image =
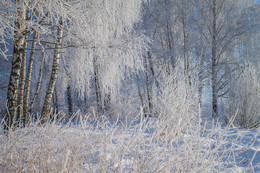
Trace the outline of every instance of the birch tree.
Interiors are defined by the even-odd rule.
[[[22,22],[25,18],[25,5],[23,0],[16,0],[15,3],[16,9],[14,21],[14,39],[13,37],[14,46],[12,64],[12,68],[10,78],[8,89],[7,98],[7,103],[8,113],[6,117],[6,121],[7,125],[5,126],[6,130],[9,130],[10,127],[15,126],[16,126],[17,113],[16,108],[17,110],[18,94],[18,87],[20,75],[20,70],[22,63],[22,58],[24,51],[25,38],[25,34],[24,33],[26,28],[26,24]]]
[[[37,1],[28,1],[18,0],[16,1],[4,1],[2,8],[4,8],[7,14],[11,13],[9,18],[10,19],[9,23],[5,23],[2,25],[4,32],[3,36],[1,27],[1,36],[4,40],[8,38],[6,32],[13,32],[13,37],[9,36],[9,38],[13,38],[14,50],[13,52],[12,69],[10,76],[7,98],[7,102],[8,114],[5,119],[6,119],[6,129],[8,129],[12,126],[16,126],[16,123],[19,121],[17,115],[17,107],[19,102],[20,113],[23,114],[22,110],[25,104],[25,116],[28,108],[26,108],[28,105],[27,99],[28,99],[28,93],[30,86],[29,79],[30,81],[31,69],[35,49],[36,39],[36,34],[34,37],[32,47],[31,56],[31,60],[29,66],[28,75],[26,85],[26,93],[24,97],[25,66],[27,49],[26,43],[27,41],[25,37],[33,32],[37,32],[43,35],[52,31],[52,26],[58,24],[60,19],[56,17],[59,16],[65,19],[68,19],[68,13],[71,19],[72,18],[79,15],[78,11],[73,8],[65,1]],[[48,24],[44,23],[44,26],[42,23],[45,19]],[[22,67],[22,58],[24,54],[23,65]],[[23,103],[24,98],[27,98],[24,104]],[[76,1],[72,4],[77,5]],[[12,25],[12,20],[14,23],[13,28]],[[22,71],[21,81],[20,75]],[[20,93],[17,92],[20,88]],[[21,84],[19,86],[19,79]],[[62,8],[55,8],[60,7]]]
[[[259,26],[260,22],[259,17],[260,13],[260,9],[258,4],[252,4],[245,7],[245,13],[241,22],[243,22],[247,28],[245,35],[242,35],[240,44],[237,49],[239,56],[242,57],[240,66],[231,77],[231,86],[232,90],[229,91],[228,96],[228,104],[226,107],[226,121],[232,125],[236,126],[240,126],[248,128],[256,128],[260,126],[259,115],[259,86],[260,88],[259,81],[259,41],[260,31]]]
[[[147,49],[146,42],[146,38],[141,34],[134,30],[134,25],[140,18],[141,5],[143,1],[139,0],[131,1],[122,1],[116,0],[112,2],[108,1],[94,1],[91,3],[86,3],[85,20],[84,26],[85,30],[84,32],[75,31],[76,38],[72,39],[73,44],[78,48],[74,50],[74,56],[77,57],[70,60],[69,72],[73,77],[71,81],[74,88],[79,93],[81,98],[85,99],[85,92],[89,93],[94,93],[96,105],[100,114],[103,114],[104,110],[109,108],[109,102],[117,100],[117,96],[120,92],[121,85],[123,80],[131,76],[131,73],[137,73],[139,69],[143,69],[143,62],[142,58],[143,54]],[[85,7],[83,2],[82,6]]]
[[[212,0],[208,1],[196,1],[200,17],[199,26],[205,40],[209,46],[210,53],[211,73],[211,77],[212,103],[212,117],[218,117],[218,98],[224,96],[228,91],[228,86],[229,82],[226,78],[232,71],[232,66],[230,66],[236,62],[233,55],[234,49],[237,44],[240,37],[244,32],[243,27],[239,25],[239,21],[243,13],[239,7],[238,1],[230,0]]]
[[[47,122],[49,114],[52,98],[56,81],[58,74],[59,65],[60,53],[61,46],[63,33],[63,20],[61,16],[60,19],[57,31],[57,42],[55,45],[55,46],[52,71],[50,81],[47,90],[46,94],[42,111],[42,123],[43,123]]]

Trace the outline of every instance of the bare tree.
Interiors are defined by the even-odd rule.
[[[237,45],[239,37],[243,34],[243,30],[241,25],[239,25],[239,21],[242,15],[242,11],[239,7],[238,1],[230,0],[211,0],[207,1],[196,1],[196,3],[200,18],[198,22],[198,25],[203,36],[206,42],[209,46],[210,56],[211,70],[211,76],[212,102],[212,117],[218,117],[218,98],[224,96],[228,91],[228,85],[229,83],[226,77],[232,72],[232,66],[236,61],[233,54],[235,46]]]

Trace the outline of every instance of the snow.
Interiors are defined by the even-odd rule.
[[[203,125],[194,125],[189,129],[176,135],[174,128],[161,128],[166,125],[161,123],[156,119],[137,119],[124,123],[119,121],[115,122],[106,120],[95,122],[83,118],[79,123],[69,122],[65,124],[52,123],[43,125],[33,123],[24,129],[18,129],[8,134],[8,138],[2,131],[0,137],[0,172],[10,171],[17,172],[41,171],[90,172],[199,172],[260,172],[260,152],[259,148],[260,138],[258,129],[249,130],[240,128],[229,128],[216,123],[210,127]]]

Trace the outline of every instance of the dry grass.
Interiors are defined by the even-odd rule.
[[[130,122],[110,122],[104,117],[95,122],[89,121],[87,117],[83,118],[81,117],[77,124],[70,122],[65,124],[54,122],[42,125],[38,122],[34,122],[29,124],[24,128],[9,132],[7,137],[2,131],[0,138],[0,172],[218,172],[225,171],[227,167],[236,167],[235,139],[232,141],[225,139],[226,133],[218,123],[211,129],[207,129],[199,123],[183,132],[179,132],[174,128],[169,128],[170,123],[164,122],[157,119],[146,119],[140,118]]]

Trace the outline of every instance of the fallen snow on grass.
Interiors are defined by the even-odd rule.
[[[217,123],[209,128],[199,123],[191,126],[187,129],[177,129],[163,121],[163,123],[156,119],[140,119],[129,122],[111,122],[104,119],[101,121],[96,122],[81,119],[78,123],[72,122],[64,124],[55,122],[43,125],[32,123],[25,128],[16,130],[8,133],[8,136],[2,132],[0,136],[0,172],[237,172],[260,172],[260,151],[259,146],[260,138],[258,129],[250,130],[223,127]]]

